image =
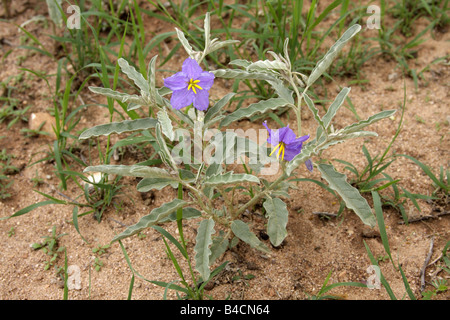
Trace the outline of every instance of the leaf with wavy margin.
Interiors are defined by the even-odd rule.
[[[141,218],[138,223],[134,225],[129,227],[124,231],[118,235],[113,238],[111,242],[114,242],[131,236],[138,233],[143,230],[159,223],[169,216],[172,213],[179,209],[184,207],[188,203],[184,201],[179,199],[175,199],[170,202],[166,203],[161,206],[157,208],[152,210],[151,213]]]
[[[337,172],[332,165],[326,164],[319,164],[318,168],[321,173],[323,178],[327,181],[331,189],[335,190],[341,197],[345,202],[347,208],[351,209],[357,214],[364,224],[374,227],[376,225],[376,221],[371,209],[367,202],[365,198],[362,197],[359,191],[348,183],[346,179],[346,175],[341,173]]]
[[[119,122],[114,122],[95,126],[86,130],[80,135],[79,140],[87,139],[93,137],[103,136],[107,136],[114,133],[119,134],[126,132],[130,132],[150,129],[156,127],[158,120],[151,118],[143,118],[145,119],[127,120]]]

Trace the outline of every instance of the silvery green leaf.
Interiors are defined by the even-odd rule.
[[[127,106],[127,111],[130,111],[138,109],[142,107],[143,106],[142,104],[130,103]]]
[[[61,13],[62,4],[62,0],[46,0],[49,14],[50,18],[57,26],[61,26],[63,25],[63,21]]]
[[[211,253],[210,246],[212,244],[212,240],[211,235],[215,232],[214,227],[215,223],[213,219],[202,220],[197,231],[196,242],[194,249],[195,253],[196,269],[200,274],[204,281],[208,279],[210,275],[209,262],[209,258]]]
[[[218,50],[224,47],[235,43],[239,43],[241,41],[237,40],[227,40],[223,41],[218,41],[210,44],[210,45],[207,52],[208,54]]]
[[[344,101],[351,89],[347,87],[344,87],[339,93],[333,102],[328,109],[326,113],[322,118],[323,124],[325,128],[328,128],[333,118],[336,114],[338,110],[343,103]]]
[[[158,152],[160,156],[162,161],[168,166],[174,170],[178,169],[177,168],[177,165],[172,156],[170,151],[169,150],[165,141],[162,132],[161,125],[158,121],[158,123],[156,126],[156,140],[160,148],[159,152]]]
[[[140,192],[147,192],[151,190],[160,190],[168,186],[172,186],[170,187],[175,188],[178,186],[178,181],[171,178],[144,178],[139,182],[137,186],[137,190]]]
[[[229,239],[222,234],[218,236],[213,238],[212,244],[210,248],[211,252],[210,256],[209,257],[209,265],[211,265],[227,250],[229,245]]]
[[[316,153],[315,149],[316,147],[316,143],[311,142],[309,143],[303,147],[301,153],[296,156],[290,161],[286,167],[286,172],[288,176],[301,164],[302,164],[307,160],[314,154]]]
[[[152,210],[151,213],[141,218],[138,223],[134,225],[129,227],[124,231],[118,235],[113,238],[111,242],[114,242],[131,236],[138,233],[143,230],[159,223],[164,219],[174,212],[188,204],[184,201],[179,199],[175,199],[170,202],[164,204],[158,208]]]
[[[270,70],[279,70],[288,71],[286,64],[278,60],[272,60],[274,61],[268,60],[260,60],[250,64],[246,69],[248,70],[246,71],[251,71],[266,72]]]
[[[194,208],[190,207],[184,207],[182,210],[182,218],[183,220],[187,220],[197,218],[201,216],[202,214],[200,211]],[[159,223],[163,223],[171,221],[176,221],[177,219],[177,212],[174,211],[164,219],[161,219]]]
[[[378,136],[378,134],[374,132],[368,131],[357,131],[359,132],[354,132],[346,134],[345,133],[341,133],[337,135],[333,136],[330,136],[322,142],[318,148],[316,148],[315,153],[320,152],[318,151],[324,150],[331,146],[344,142],[350,139],[364,137],[374,137]]]
[[[134,95],[130,95],[128,94],[115,91],[109,88],[97,87],[89,87],[90,88],[88,89],[94,93],[103,95],[117,100],[125,103],[132,103],[140,105],[145,105],[148,103],[140,96]]]
[[[100,172],[108,174],[114,174],[122,176],[130,176],[146,178],[164,178],[176,180],[176,177],[171,176],[165,169],[160,168],[156,167],[152,167],[137,165],[98,165],[96,166],[89,166],[84,169],[84,172]]]
[[[194,55],[194,51],[186,38],[183,32],[176,28],[175,27],[177,35],[187,54],[188,54],[192,59]]]
[[[361,30],[361,25],[355,24],[349,28],[333,46],[329,50],[325,55],[316,65],[310,75],[307,82],[308,87],[312,85],[328,68],[341,50],[346,43],[348,41],[357,33]]]
[[[360,121],[344,128],[342,131],[344,133],[350,133],[359,131],[365,127],[373,123],[391,116],[397,111],[395,110],[386,110],[371,116],[368,119]]]
[[[210,108],[207,111],[204,120],[205,126],[208,126],[209,121],[213,119],[216,115],[220,113],[223,108],[224,107],[228,104],[230,100],[234,97],[235,93],[229,93],[223,97]]]
[[[161,126],[162,133],[171,141],[175,140],[175,135],[171,120],[170,119],[165,109],[161,109],[157,114],[157,117],[159,122]]]
[[[196,176],[192,171],[183,169],[179,169],[179,175],[182,180],[190,183],[194,182],[196,180]]]
[[[254,80],[273,80],[276,78],[275,77],[266,73],[256,72],[249,72],[244,70],[234,69],[219,69],[217,70],[211,71],[217,78],[234,79],[245,80],[243,79]]]
[[[226,172],[228,173],[215,175],[213,176],[207,177],[203,180],[203,184],[207,186],[217,186],[229,184],[234,184],[247,182],[254,183],[260,183],[260,181],[256,176],[248,174],[235,174],[231,172]]]
[[[240,119],[244,118],[248,118],[254,115],[259,113],[261,114],[271,110],[275,110],[279,108],[283,107],[289,104],[289,101],[282,98],[269,98],[271,99],[261,101],[256,103],[252,104],[246,108],[241,108],[227,116],[221,121],[220,126],[223,127],[227,126],[233,122]]]
[[[119,122],[114,122],[100,125],[90,128],[86,130],[81,134],[79,138],[81,140],[104,135],[107,136],[113,133],[120,134],[120,133],[137,131],[141,130],[145,130],[156,127],[158,120],[151,118],[146,118],[142,119],[130,120],[126,120]]]
[[[264,202],[263,206],[267,213],[268,217],[267,230],[271,243],[276,247],[280,245],[288,234],[286,228],[289,214],[285,203],[279,198],[275,198],[267,197]]]
[[[145,92],[146,94],[150,94],[150,91],[148,82],[140,72],[139,72],[124,59],[119,57],[118,62],[118,63],[123,73],[127,75],[129,79],[133,80],[135,84],[139,87],[141,91]]]
[[[221,164],[215,163],[213,163],[209,165],[205,173],[206,177],[210,177],[215,175],[223,173],[222,172],[222,168]]]
[[[205,15],[204,23],[204,27],[205,45],[205,50],[209,50],[208,49],[210,46],[211,41],[210,36],[210,14],[208,11]]]
[[[305,93],[304,94],[304,99],[308,107],[313,114],[314,118],[321,128],[323,129],[325,128],[322,120],[319,115],[319,111],[318,110],[315,106],[314,103],[310,97]],[[319,137],[319,133],[315,136]]]
[[[367,202],[365,198],[362,197],[358,190],[349,184],[346,179],[346,175],[341,173],[337,172],[332,165],[326,164],[319,164],[318,168],[321,173],[323,178],[327,181],[331,189],[337,192],[345,202],[347,207],[355,212],[360,218],[362,222],[372,227],[376,226],[376,221],[371,209]]]
[[[148,66],[147,75],[150,96],[154,104],[156,101],[156,96],[159,92],[156,88],[156,61],[158,56],[156,54],[150,61]]]
[[[236,59],[229,62],[230,65],[235,65],[241,67],[246,68],[253,62],[251,62],[247,60],[241,59]]]
[[[278,80],[271,81],[267,81],[272,87],[275,91],[279,97],[289,102],[289,104],[295,105],[295,101],[293,97],[293,91],[288,88],[284,85],[282,81],[277,79]]]
[[[345,99],[350,91],[350,88],[346,87],[344,87],[339,93],[333,102],[328,109],[326,113],[322,118],[323,128],[319,127],[317,130],[317,137],[320,137],[324,130],[326,132],[332,120],[343,103]]]
[[[266,253],[269,253],[270,251],[265,244],[260,241],[252,231],[251,233],[249,226],[244,222],[240,220],[234,220],[231,224],[231,229],[235,236],[248,244],[252,247]]]

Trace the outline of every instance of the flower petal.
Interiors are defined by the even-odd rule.
[[[184,90],[178,90],[173,92],[172,95],[170,102],[171,102],[173,108],[178,110],[185,107],[190,105],[194,100],[194,96],[193,92],[186,89],[182,89]]]
[[[214,82],[215,77],[213,73],[204,71],[195,79],[201,81],[197,84],[204,90],[209,90],[212,86]]]
[[[313,171],[313,164],[311,160],[312,159],[307,159],[309,160],[306,160],[305,164],[308,170],[311,172]]]
[[[289,124],[288,126],[281,128],[278,131],[280,141],[286,143],[284,144],[289,144],[295,141],[296,137],[295,133],[289,128]]]
[[[182,72],[186,74],[189,79],[196,79],[200,76],[203,71],[197,62],[197,61],[191,58],[187,58],[183,63],[182,68]]]
[[[209,104],[209,92],[206,90],[198,90],[194,97],[193,103],[195,108],[201,111],[205,111],[208,108]]]
[[[285,153],[284,160],[289,161],[291,161],[294,157],[300,153],[301,153],[302,146],[302,142],[299,143],[291,144],[285,146]]]
[[[185,89],[187,88],[189,80],[187,76],[184,72],[179,72],[168,78],[164,79],[164,86],[172,90],[173,91]]]
[[[311,136],[307,135],[303,136],[296,139],[292,142],[288,144],[286,144],[285,151],[285,155],[284,159],[287,161],[291,161],[294,157],[300,153],[302,148],[303,142],[307,140]]]

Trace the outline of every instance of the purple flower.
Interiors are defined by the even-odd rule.
[[[213,86],[215,75],[210,72],[203,71],[195,59],[187,58],[182,65],[182,71],[168,78],[164,79],[164,85],[173,91],[171,99],[171,103],[174,108],[178,110],[187,106],[193,103],[194,107],[199,110],[203,111],[207,109],[209,105],[209,89]]]
[[[278,149],[277,158],[280,158],[280,154],[282,160],[290,161],[297,155],[301,152],[303,142],[307,140],[310,136],[308,135],[297,138],[294,132],[287,126],[274,131],[268,128],[266,120],[263,124],[269,132],[269,137],[267,140],[267,142],[275,147],[270,155],[271,155]],[[312,172],[312,162],[309,160],[307,160],[307,168]]]

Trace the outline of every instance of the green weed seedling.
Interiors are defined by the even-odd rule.
[[[361,287],[365,288],[366,286],[365,284],[358,282],[340,282],[329,285],[328,284],[329,281],[332,274],[332,269],[328,274],[322,286],[318,292],[314,295],[306,294],[308,296],[308,300],[337,300],[342,299],[342,297],[337,295],[326,295],[327,292],[337,287],[350,286],[357,287]]]
[[[61,271],[62,273],[62,268],[58,267],[56,264],[59,254],[65,250],[65,247],[59,247],[59,239],[67,234],[62,234],[56,235],[56,226],[53,226],[50,236],[43,236],[44,240],[41,242],[31,244],[32,249],[36,250],[40,250],[49,256],[50,256],[49,260],[44,263],[44,270],[48,270],[50,267],[54,266],[58,275]]]
[[[94,268],[96,271],[100,271],[103,266],[103,262],[100,259],[101,256],[107,252],[107,251],[110,247],[109,243],[108,245],[104,245],[102,246],[100,245],[92,249],[92,251],[96,256],[94,260]]]

